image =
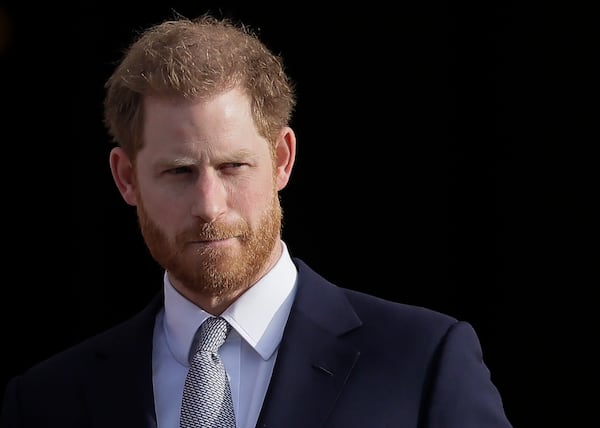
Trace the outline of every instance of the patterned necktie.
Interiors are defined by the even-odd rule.
[[[218,349],[224,342],[231,328],[227,321],[219,317],[210,317],[202,324],[199,330],[199,338],[195,355],[194,355],[184,384],[183,397],[180,418],[180,428],[235,428],[235,418],[229,382],[222,362],[218,353]]]

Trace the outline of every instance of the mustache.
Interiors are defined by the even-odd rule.
[[[204,223],[198,227],[185,230],[176,235],[176,241],[182,243],[193,241],[208,241],[221,240],[236,237],[246,237],[250,231],[246,223],[242,221],[235,224],[211,223]]]

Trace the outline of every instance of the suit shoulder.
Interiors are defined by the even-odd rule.
[[[368,293],[344,287],[329,281],[316,272],[300,259],[295,257],[294,261],[298,268],[299,298],[304,304],[305,311],[315,318],[319,317],[323,324],[330,324],[335,323],[331,318],[339,318],[345,313],[347,318],[349,313],[354,313],[344,325],[356,325],[356,318],[368,330],[372,328],[381,328],[394,334],[400,334],[416,332],[432,338],[441,338],[451,327],[459,322],[456,318],[444,313],[425,307],[393,301]],[[390,331],[389,326],[394,326]]]
[[[103,359],[107,352],[114,353],[125,352],[138,344],[151,347],[154,321],[158,306],[156,299],[141,312],[126,320],[86,338],[51,356],[42,360],[26,370],[22,375],[38,378],[42,375],[46,377],[59,376],[67,370],[71,372],[79,368],[86,367],[88,362],[99,358]]]
[[[426,307],[398,302],[390,300],[364,292],[346,288],[339,287],[362,318],[371,319],[374,317],[386,319],[386,321],[393,320],[397,322],[408,323],[412,325],[417,324],[431,325],[446,328],[458,322],[456,318],[448,314],[437,311]]]

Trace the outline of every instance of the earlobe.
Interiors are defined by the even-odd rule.
[[[109,160],[111,172],[116,185],[123,198],[128,204],[133,206],[137,205],[136,188],[135,171],[132,163],[129,157],[121,147],[114,147],[110,153]]]
[[[295,160],[296,152],[296,139],[294,131],[290,127],[285,127],[281,132],[278,138],[276,146],[276,179],[277,189],[280,190],[284,188],[289,181]]]

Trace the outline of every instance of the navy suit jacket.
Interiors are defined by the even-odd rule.
[[[298,268],[298,291],[285,330],[257,428],[505,428],[511,426],[505,415],[500,395],[483,360],[478,337],[469,324],[427,309],[392,302],[333,285],[317,274],[299,259],[293,259]],[[164,303],[161,293],[138,315],[39,364],[8,382],[0,419],[1,428],[156,428],[152,376],[152,345],[155,316]]]

